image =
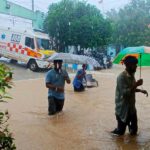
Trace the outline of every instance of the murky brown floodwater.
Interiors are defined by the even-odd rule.
[[[99,82],[99,87],[95,88],[88,88],[85,92],[81,93],[74,93],[73,90],[72,85],[66,85],[66,99],[64,108],[63,112],[53,117],[49,117],[47,114],[47,89],[45,88],[44,79],[40,79],[19,81],[14,81],[14,88],[10,92],[14,99],[10,101],[6,104],[0,104],[4,109],[8,109],[10,114],[10,128],[13,133],[15,140],[16,145],[18,150],[138,150],[150,150],[150,99],[141,94],[137,94],[137,105],[138,117],[139,133],[136,137],[132,137],[128,135],[128,129],[125,136],[119,137],[115,137],[108,133],[116,127],[116,122],[114,112],[114,97],[116,81],[116,77],[123,69],[122,67],[93,73],[93,75]],[[144,88],[150,92],[150,69],[146,68],[142,70],[142,76],[144,79]],[[137,73],[137,77],[140,75]]]

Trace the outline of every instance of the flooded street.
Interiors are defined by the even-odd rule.
[[[115,107],[114,102],[116,79],[117,75],[123,70],[123,67],[115,67],[110,70],[104,70],[95,72],[91,72],[96,80],[97,79],[99,83],[99,87],[91,88],[87,88],[85,92],[81,93],[74,93],[72,86],[72,84],[66,86],[66,99],[63,112],[51,117],[47,115],[47,89],[45,88],[44,77],[45,73],[33,73],[28,70],[24,70],[24,78],[20,78],[23,76],[22,71],[19,72],[15,70],[15,75],[14,87],[9,92],[14,99],[4,104],[0,104],[3,109],[8,109],[10,114],[10,129],[13,133],[16,145],[18,150],[150,150],[150,98],[142,94],[137,93],[137,100],[136,104],[137,108],[139,131],[137,136],[133,137],[129,135],[127,129],[125,135],[120,137],[112,136],[109,132],[116,127],[116,123],[114,107]],[[149,79],[150,69],[144,68],[142,71],[142,76],[144,80],[143,88],[150,92],[150,77]],[[136,78],[139,78],[139,68],[137,71]],[[72,74],[70,78],[73,78]]]
[[[25,64],[21,63],[10,63],[10,60],[5,58],[0,58],[0,63],[4,63],[5,64],[12,69],[13,73],[14,73],[13,76],[13,80],[21,80],[32,79],[39,78],[43,78],[43,77],[46,72],[42,71],[44,72],[33,72],[29,69],[27,68]]]
[[[150,150],[150,34],[150,0],[44,0],[0,0],[0,70],[0,150],[5,148],[10,150],[9,144],[19,150]],[[129,74],[134,73],[137,67],[137,71],[135,76],[137,83],[133,77],[128,78]],[[57,70],[46,74],[53,67]],[[115,115],[115,92],[116,94],[116,111],[117,115]],[[69,83],[71,78],[71,84],[64,85],[64,80]],[[122,64],[126,65],[127,73],[123,72],[125,68]],[[123,136],[125,125],[127,124],[126,132]],[[135,90],[136,92],[136,110],[135,107]],[[9,140],[3,136],[10,137]],[[55,111],[58,112],[63,110],[55,115]],[[137,119],[138,121],[138,132],[137,129]],[[65,90],[65,102],[64,99],[64,92]],[[48,94],[49,96],[49,106],[48,103]],[[76,91],[85,91],[83,92],[74,92]],[[122,71],[123,73],[117,78]],[[116,87],[116,79],[117,81],[117,90]],[[2,63],[6,64],[6,68]],[[146,66],[141,68],[138,66]],[[85,72],[88,74],[86,77]],[[59,99],[63,100],[58,102]],[[66,71],[60,69],[66,69]],[[137,134],[136,136],[131,136]]]

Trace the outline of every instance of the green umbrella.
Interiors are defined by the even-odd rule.
[[[128,47],[122,50],[116,57],[113,62],[114,64],[118,64],[122,63],[123,60],[126,56],[131,55],[136,57],[137,59],[138,57],[138,66],[140,66],[140,78],[141,76],[141,66],[150,66],[150,47],[142,46],[138,46],[140,47]]]

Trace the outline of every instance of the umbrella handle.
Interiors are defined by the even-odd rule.
[[[141,52],[140,54],[140,80],[141,78],[141,60],[142,62],[141,56],[142,58]]]

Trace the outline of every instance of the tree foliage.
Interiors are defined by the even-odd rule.
[[[52,39],[56,44],[57,45],[57,49],[61,51],[64,51],[65,47],[67,47],[71,45],[75,46],[79,46],[82,48],[90,48],[97,47],[102,45],[106,45],[108,43],[110,35],[111,35],[111,27],[109,21],[103,17],[99,9],[98,9],[94,6],[89,4],[84,1],[72,0],[63,0],[58,3],[53,4],[49,6],[49,9],[48,14],[45,20],[45,25],[44,25],[46,30],[49,34]]]
[[[9,131],[8,128],[8,124],[7,122],[9,118],[9,115],[7,111],[6,112],[2,112],[0,109],[0,149],[3,150],[15,150],[16,148],[14,142],[13,144],[14,138],[13,140],[12,135]],[[6,90],[9,88],[11,88],[11,84],[12,74],[11,70],[5,65],[4,64],[0,64],[0,102],[4,102],[4,100],[10,98]]]
[[[114,43],[117,44],[125,46],[123,47],[132,46],[139,46],[143,45],[150,46],[150,1],[148,0],[132,0],[131,2],[122,9],[121,8],[118,12],[114,10],[111,10],[111,11],[107,13],[107,16],[111,22],[112,27],[113,31],[113,34],[111,39],[113,44]]]

